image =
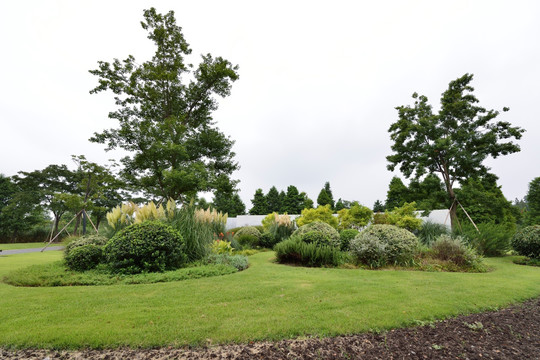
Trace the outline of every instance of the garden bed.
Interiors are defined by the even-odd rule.
[[[374,359],[515,359],[539,359],[538,351],[540,343],[540,298],[532,300],[497,311],[480,313],[427,324],[420,326],[393,330],[376,334],[372,333],[319,339],[285,340],[274,342],[260,342],[238,345],[229,345],[191,349],[160,348],[156,349],[131,349],[72,351],[58,351],[29,349],[16,351],[0,350],[0,357],[4,359],[76,359],[194,359]]]

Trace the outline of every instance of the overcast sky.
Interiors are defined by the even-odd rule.
[[[234,174],[248,209],[255,190],[260,187],[266,193],[273,184],[281,190],[292,184],[315,200],[325,182],[330,181],[335,199],[357,200],[370,207],[377,199],[384,200],[392,174],[386,169],[386,156],[391,153],[388,128],[397,118],[396,106],[412,104],[411,94],[416,91],[427,96],[436,109],[441,95],[450,81],[467,73],[474,73],[473,87],[482,107],[500,110],[507,105],[511,110],[498,118],[527,129],[520,143],[522,152],[489,161],[508,200],[525,197],[530,180],[540,175],[540,123],[537,118],[540,96],[540,1],[291,1],[3,1],[0,5],[0,173],[7,175],[43,168],[50,164],[71,164],[71,154],[84,154],[90,160],[103,164],[110,158],[119,157],[118,153],[104,151],[104,146],[87,141],[92,134],[117,125],[106,116],[115,107],[110,93],[88,94],[98,80],[87,71],[96,68],[99,60],[125,59],[131,53],[139,63],[149,59],[154,49],[140,25],[143,10],[155,5],[159,12],[175,11],[177,21],[193,51],[191,62],[198,64],[202,53],[221,56],[238,65],[240,78],[233,86],[231,96],[221,100],[214,117],[220,129],[236,141],[234,150],[241,169]]]

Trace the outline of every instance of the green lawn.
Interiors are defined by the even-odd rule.
[[[6,250],[21,249],[38,248],[42,248],[46,246],[47,244],[43,242],[34,242],[32,243],[18,243],[0,244],[0,250]],[[65,244],[59,243],[52,243],[52,244],[48,246],[62,246]]]
[[[65,348],[130,346],[134,347],[175,346],[286,338],[299,336],[348,334],[410,325],[420,320],[425,321],[498,307],[540,295],[540,268],[514,265],[511,258],[497,258],[485,260],[495,270],[488,273],[433,273],[413,271],[380,271],[291,267],[272,263],[273,251],[250,256],[250,269],[230,275],[177,282],[137,285],[55,287],[49,288],[23,288],[0,284],[0,347],[44,347]],[[32,264],[52,262],[62,257],[62,252],[44,252],[0,257],[0,277],[13,269]]]

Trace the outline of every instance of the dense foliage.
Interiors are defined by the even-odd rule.
[[[108,241],[106,237],[99,235],[87,235],[74,240],[73,240],[66,245],[65,252],[66,256],[70,254],[73,249],[83,246],[88,245],[104,246]]]
[[[418,232],[417,236],[421,243],[428,246],[436,240],[436,238],[443,234],[448,234],[450,229],[445,225],[428,221],[422,223],[422,225]]]
[[[340,246],[341,250],[344,251],[348,251],[349,249],[349,245],[350,241],[356,237],[359,233],[360,232],[356,229],[345,229],[339,232],[341,245]]]
[[[396,207],[390,211],[387,210],[385,213],[386,214],[385,223],[392,225],[412,231],[420,229],[422,224],[422,220],[418,218],[416,211],[416,203],[414,202],[412,203],[405,203],[400,207]]]
[[[313,222],[323,222],[328,224],[337,230],[338,224],[338,219],[334,216],[330,205],[323,206],[319,206],[315,209],[302,209],[301,216],[296,219],[296,224],[300,227]]]
[[[377,268],[385,266],[388,262],[388,258],[387,251],[388,245],[376,236],[366,232],[363,232],[350,241],[350,251],[354,258],[358,263],[366,265],[372,268]]]
[[[216,98],[230,95],[232,83],[238,79],[238,68],[225,59],[207,54],[202,56],[202,62],[196,67],[185,61],[191,50],[174,18],[174,11],[162,15],[153,8],[144,11],[144,18],[141,25],[156,48],[152,60],[140,62],[130,55],[124,60],[114,59],[112,63],[99,60],[98,68],[89,72],[98,78],[98,84],[90,93],[97,93],[109,90],[113,93],[117,108],[109,113],[109,118],[118,122],[119,127],[97,133],[89,140],[107,145],[107,149],[121,148],[129,153],[122,159],[124,178],[137,189],[142,189],[149,195],[165,199],[170,198],[184,202],[196,196],[197,192],[217,189],[239,167],[234,161],[233,142],[216,127],[211,115],[218,107]]]
[[[159,272],[177,269],[186,263],[187,259],[184,241],[180,233],[169,226],[163,223],[155,221],[150,221],[131,225],[122,230],[113,237],[104,247],[104,251],[107,263],[111,269],[116,272],[130,274],[145,272]]]
[[[315,221],[299,227],[291,236],[303,239],[306,234],[314,232],[320,234],[317,238],[322,242],[326,243],[331,246],[339,249],[341,244],[339,234],[333,227],[326,223],[318,221]],[[308,241],[315,239],[314,235],[310,234],[308,237]]]
[[[533,225],[521,229],[517,231],[512,239],[511,243],[513,248],[521,255],[526,256],[533,259],[540,259],[540,225]]]
[[[467,245],[465,240],[459,236],[454,238],[449,235],[442,234],[435,240],[431,246],[431,249],[433,257],[445,261],[450,261],[460,267],[475,269],[480,267],[482,262],[481,258],[473,248]]]
[[[361,232],[357,237],[363,237],[367,234],[376,237],[380,242],[386,246],[384,250],[388,265],[389,264],[406,265],[410,263],[417,249],[419,244],[416,236],[409,231],[392,225],[372,225]],[[351,247],[354,240],[354,238],[351,242]]]
[[[240,243],[240,245],[245,246],[253,247],[258,245],[261,237],[261,233],[256,227],[252,226],[244,226],[234,234],[234,239]]]
[[[458,182],[463,183],[468,179],[482,176],[487,173],[488,168],[483,164],[485,159],[518,152],[521,148],[510,139],[520,139],[524,130],[518,127],[512,127],[510,123],[503,121],[495,121],[500,112],[493,110],[487,110],[477,105],[478,100],[473,93],[474,89],[470,84],[474,75],[466,74],[451,82],[441,97],[441,106],[438,113],[434,113],[426,97],[413,93],[414,106],[398,106],[398,120],[389,127],[393,153],[386,158],[389,162],[388,169],[393,171],[397,166],[407,178],[413,176],[418,179],[427,173],[439,173],[443,180],[451,206],[453,228],[455,224],[457,206],[453,185]]]
[[[461,235],[465,238],[469,245],[476,249],[479,254],[486,256],[500,256],[505,254],[510,248],[510,241],[515,233],[514,224],[505,224],[483,223],[477,224],[476,227],[469,223],[462,224],[460,229],[455,229],[453,232],[458,235]]]
[[[353,202],[349,209],[345,208],[338,211],[338,221],[339,223],[338,228],[342,230],[351,228],[360,229],[365,226],[369,224],[373,216],[372,210],[365,206],[360,205],[358,202]]]
[[[290,263],[313,267],[328,266],[337,266],[343,263],[344,257],[343,253],[337,248],[333,246],[322,246],[315,243],[307,243],[297,236],[290,236],[292,237],[277,244],[274,248],[276,255],[277,261],[281,263]]]
[[[89,243],[81,246],[74,247],[71,251],[65,253],[65,263],[68,268],[72,270],[79,271],[84,271],[89,270],[94,268],[102,261],[103,255],[103,248],[104,247]]]
[[[529,225],[540,225],[540,177],[536,177],[538,178],[533,179],[529,184],[528,192],[526,196],[527,205],[528,209],[526,218],[525,223]]]

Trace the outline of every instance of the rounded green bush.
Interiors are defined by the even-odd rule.
[[[326,223],[318,221],[314,221],[316,222],[309,223],[298,228],[291,236],[291,237],[295,236],[300,237],[304,242],[304,235],[310,232],[317,232],[321,234],[319,238],[323,242],[316,242],[320,245],[327,245],[339,248],[341,244],[339,234],[332,226]],[[307,239],[307,242],[313,241],[310,234]]]
[[[342,251],[348,251],[350,242],[353,239],[360,233],[357,229],[344,229],[340,233],[339,232],[341,245],[340,246]]]
[[[378,268],[386,265],[388,260],[387,255],[387,244],[382,242],[379,238],[368,233],[363,232],[349,242],[350,251],[353,256],[358,262],[371,267],[372,268]]]
[[[521,255],[526,256],[533,259],[540,259],[540,225],[533,225],[521,229],[517,231],[512,239],[511,243],[513,248]]]
[[[373,225],[363,230],[358,236],[365,234],[373,235],[379,239],[382,243],[386,245],[385,251],[388,263],[391,264],[396,264],[405,265],[411,262],[419,244],[418,240],[414,234],[407,230],[393,225],[387,225],[381,224],[379,225]]]
[[[99,235],[86,235],[84,236],[79,238],[72,241],[68,244],[67,245],[65,249],[65,255],[67,255],[74,249],[82,246],[91,244],[99,246],[103,246],[107,243],[109,239],[103,236]]]
[[[176,269],[180,267],[187,261],[187,257],[185,253],[185,245],[182,237],[178,231],[163,223],[155,221],[148,221],[141,223],[133,224],[123,229],[114,236],[107,244],[104,248],[105,257],[107,263],[113,271],[122,273],[131,274],[143,272],[159,272]]]
[[[246,226],[241,228],[235,233],[234,238],[240,245],[245,246],[255,246],[259,245],[259,241],[261,237],[261,233],[257,227],[253,226]]]
[[[271,249],[273,248],[275,244],[279,242],[279,238],[278,238],[268,231],[262,233],[259,242],[260,245],[265,248]]]
[[[67,267],[72,270],[79,271],[84,271],[89,270],[94,268],[101,262],[103,255],[103,251],[102,247],[94,244],[87,244],[72,248],[70,252],[65,254],[65,262]]]

